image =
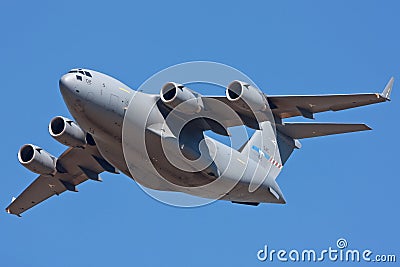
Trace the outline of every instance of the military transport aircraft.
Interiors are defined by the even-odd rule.
[[[6,209],[8,213],[19,215],[53,195],[58,195],[66,191],[77,191],[77,185],[88,180],[101,181],[99,174],[103,172],[117,173],[122,172],[143,186],[156,190],[181,192],[205,198],[226,200],[240,204],[257,205],[261,203],[286,203],[282,193],[275,180],[294,149],[301,147],[299,139],[359,131],[371,130],[364,124],[300,123],[284,123],[283,119],[298,116],[313,119],[315,113],[341,110],[388,101],[393,85],[392,77],[381,93],[338,95],[286,96],[268,96],[250,84],[235,80],[227,86],[226,96],[203,96],[181,84],[170,82],[163,86],[159,94],[148,94],[133,90],[118,80],[96,71],[85,69],[72,69],[59,80],[59,88],[66,104],[75,121],[59,116],[52,119],[49,125],[50,136],[69,148],[57,158],[36,145],[28,144],[21,147],[18,154],[19,163],[39,175]],[[230,127],[242,125],[254,129],[254,133],[239,149],[235,149],[204,134],[205,131],[212,131],[220,135],[230,136]]]

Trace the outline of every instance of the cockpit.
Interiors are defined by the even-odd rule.
[[[81,74],[82,75],[85,76],[92,78],[92,76],[90,72],[82,69],[73,69],[68,72],[69,73],[76,73],[77,75],[76,74],[76,79],[81,81],[83,80]],[[81,75],[79,75],[80,73]]]

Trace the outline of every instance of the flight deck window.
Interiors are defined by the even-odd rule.
[[[92,75],[87,71],[85,71],[85,73],[88,77],[92,77]]]
[[[76,75],[76,78],[81,81],[82,81],[82,77],[78,75]]]
[[[85,75],[85,73],[84,72],[80,70],[79,73],[82,73],[80,74]]]
[[[77,71],[76,70],[72,70],[67,73],[77,73]]]

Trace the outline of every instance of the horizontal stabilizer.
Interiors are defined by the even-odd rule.
[[[299,139],[330,135],[361,131],[372,130],[367,125],[363,124],[346,124],[324,123],[287,123],[283,125],[277,125],[277,130],[286,135],[294,139]]]

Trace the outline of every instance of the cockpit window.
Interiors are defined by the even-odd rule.
[[[82,81],[82,77],[78,75],[76,75],[76,79]]]
[[[90,72],[89,71],[81,70],[83,69],[75,70],[77,69],[73,69],[68,72],[69,73],[79,73],[88,77],[92,78],[92,76]]]

